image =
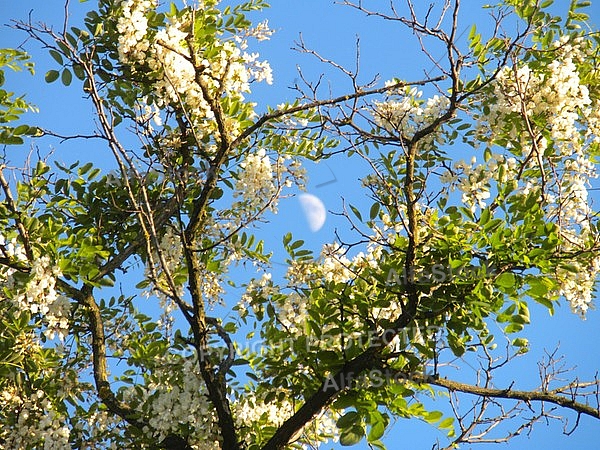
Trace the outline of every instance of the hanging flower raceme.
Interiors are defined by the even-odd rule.
[[[196,136],[200,139],[222,133],[215,120],[215,111],[213,102],[217,99],[226,98],[231,103],[244,101],[244,94],[250,93],[250,83],[254,81],[272,83],[272,71],[267,61],[260,61],[257,53],[242,52],[247,46],[246,38],[251,36],[263,41],[271,34],[266,22],[247,32],[247,37],[228,40],[216,40],[208,39],[206,43],[198,43],[197,16],[203,13],[200,5],[193,10],[187,9],[171,17],[168,23],[161,27],[150,28],[148,16],[157,6],[156,2],[148,0],[127,0],[122,3],[122,12],[117,21],[119,60],[134,72],[139,71],[151,76],[156,104],[162,108],[172,104],[184,109],[195,128]],[[239,134],[239,127],[230,121],[224,125],[231,140]]]
[[[587,46],[583,39],[563,36],[553,44],[552,61],[542,65],[532,62],[519,66],[502,68],[492,86],[492,93],[486,97],[476,136],[478,141],[506,146],[524,167],[510,170],[515,181],[518,175],[522,178],[514,195],[538,195],[549,219],[557,225],[563,252],[584,252],[594,240],[591,236],[594,228],[592,221],[594,215],[588,193],[591,180],[598,176],[588,151],[590,144],[600,142],[598,102],[591,99],[589,89],[582,81],[578,65],[594,50]],[[583,265],[577,262],[577,281],[573,281],[573,271],[557,267],[555,277],[559,286],[558,293],[568,300],[574,312],[583,316],[591,304],[593,285],[599,271],[600,258],[594,258]],[[535,174],[533,178],[527,177],[527,170]],[[463,201],[469,204],[469,199],[463,196]]]
[[[269,157],[264,149],[259,149],[256,153],[248,154],[240,165],[241,169],[236,186],[234,197],[241,197],[242,201],[248,205],[250,210],[263,205],[268,200],[274,197],[277,189],[273,182],[274,178],[273,168]],[[276,205],[273,201],[270,208],[274,209]]]
[[[449,105],[449,101],[447,97],[436,95],[424,101],[420,99],[424,93],[413,87],[407,87],[402,91],[390,95],[385,101],[375,101],[374,118],[377,125],[383,128],[388,132],[394,135],[398,135],[404,138],[410,139],[417,131],[426,127],[443,114]],[[433,133],[428,136],[424,145],[435,141],[441,139],[441,133]],[[386,87],[396,83],[395,81],[388,81]]]
[[[33,259],[28,277],[24,278],[23,274],[12,268],[6,269],[1,275],[3,283],[15,293],[11,299],[18,311],[25,312],[40,318],[45,328],[43,332],[46,337],[50,339],[57,337],[62,340],[67,336],[69,324],[68,318],[71,306],[70,301],[56,291],[56,279],[62,275],[59,267],[52,264],[48,255]],[[0,235],[0,244],[10,257],[25,264],[27,260],[24,249],[14,239],[7,243],[4,237]]]

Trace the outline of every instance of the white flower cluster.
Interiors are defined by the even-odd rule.
[[[172,433],[180,433],[183,427],[189,431],[189,440],[195,450],[220,450],[216,413],[206,394],[206,389],[195,357],[190,357],[181,362],[164,358],[163,364],[154,370],[151,376],[152,380],[145,386],[137,385],[124,390],[124,399],[130,404],[135,406],[140,413],[147,417],[149,428],[144,431],[160,441]]]
[[[56,266],[52,266],[49,256],[43,256],[35,259],[32,263],[28,280],[24,285],[14,277],[16,269],[8,268],[4,274],[4,281],[9,289],[15,293],[11,300],[20,311],[28,311],[32,314],[40,316],[45,326],[44,335],[50,339],[57,337],[62,341],[68,333],[68,318],[70,310],[70,301],[56,291],[56,278],[62,275],[60,269]],[[9,257],[13,257],[22,262],[27,260],[24,249],[13,240],[7,244],[4,237],[0,235],[0,244],[6,251]]]
[[[593,133],[594,129],[598,130],[598,114],[594,111],[587,86],[581,84],[576,62],[584,57],[583,50],[580,45],[582,41],[577,39],[571,44],[568,36],[563,36],[560,40],[555,42],[555,59],[541,72],[532,70],[528,65],[520,67],[506,67],[501,70],[494,85],[493,97],[497,100],[489,106],[490,110],[481,125],[485,130],[478,130],[486,136],[488,141],[500,130],[508,130],[510,138],[518,141],[520,130],[516,127],[504,126],[511,115],[525,115],[529,118],[540,115],[545,118],[552,140],[560,155],[569,156],[583,152],[583,142],[578,124],[581,116],[595,118],[589,124],[593,127],[585,133]]]
[[[284,300],[278,303],[278,323],[291,334],[296,335],[300,335],[304,333],[305,329],[305,322],[308,312],[308,300],[305,295],[301,295],[297,292],[293,291],[286,296]],[[254,303],[254,298],[269,299],[281,293],[280,287],[274,285],[271,273],[264,273],[260,279],[255,279],[248,283],[246,290],[237,306],[240,316],[245,317],[248,313],[248,305],[254,309],[258,305]],[[308,264],[302,267],[309,268]]]
[[[252,28],[246,33],[246,37],[252,37],[259,41],[269,40],[275,31],[269,28],[268,20],[264,20]],[[241,41],[242,48],[245,48],[246,46],[245,40]]]
[[[205,384],[199,371],[197,358],[190,357],[182,361],[166,357],[162,359],[152,373],[146,386],[137,385],[123,389],[124,400],[138,410],[149,421],[145,433],[160,441],[172,433],[180,433],[184,428],[191,446],[196,450],[220,450],[221,446],[216,413],[207,396]],[[231,405],[237,426],[241,429],[256,426],[266,426],[277,427],[294,414],[295,410],[291,401],[265,403],[263,395],[247,392]],[[301,448],[316,448],[322,442],[337,434],[334,415],[324,412],[306,426],[300,443],[309,442],[309,446],[301,445]],[[248,432],[244,437],[250,443],[253,435]]]
[[[571,252],[575,254],[588,247],[590,242],[597,242],[595,235],[592,219],[595,215],[589,200],[587,187],[591,178],[596,178],[597,174],[594,165],[587,157],[577,156],[577,159],[565,159],[561,179],[557,181],[553,193],[547,195],[550,206],[548,210],[548,215],[553,218],[558,225],[560,234],[563,240],[562,251]],[[573,261],[569,262],[578,272],[560,267],[556,269],[556,279],[559,284],[559,294],[563,296],[568,300],[572,310],[583,318],[593,302],[592,295],[600,270],[600,254],[585,262]]]
[[[337,421],[344,411],[343,409],[341,413],[325,410],[315,417],[312,422],[308,424],[304,431],[306,436],[306,440],[309,445],[304,447],[304,450],[312,449],[331,440],[335,442],[339,441],[339,429],[337,425]]]
[[[74,427],[73,433],[78,437],[76,433],[85,436],[83,444],[81,448],[101,448],[107,450],[119,450],[120,448],[114,438],[114,433],[119,431],[118,426],[122,423],[122,419],[105,411],[96,411],[78,422]]]
[[[268,426],[279,427],[294,414],[295,410],[292,402],[285,399],[281,402],[275,402],[265,403],[264,397],[253,393],[246,393],[240,401],[236,402],[233,409],[238,427],[242,429],[254,426]],[[336,423],[336,416],[329,411],[324,411],[306,424],[300,437],[294,444],[294,448],[299,448],[305,450],[319,448],[321,444],[328,442],[331,438],[336,441],[339,433]],[[246,443],[252,444],[252,434],[246,434]]]
[[[258,398],[255,393],[247,392],[234,406],[234,413],[238,427],[250,426],[256,422],[265,423],[271,426],[279,427],[289,418],[294,414],[294,408],[292,403],[288,401],[265,403],[264,398]],[[246,436],[250,440],[251,436]]]
[[[297,286],[319,280],[338,283],[348,282],[354,278],[352,267],[354,263],[341,253],[340,245],[326,244],[323,248],[320,263],[313,264],[295,262],[289,266],[286,276],[289,286]],[[288,332],[294,335],[303,335],[306,331],[306,322],[310,305],[308,296],[293,290],[278,302],[278,321]],[[261,295],[269,294],[263,288]],[[363,260],[362,254],[356,261]]]
[[[153,267],[149,267],[150,261],[145,269],[145,278],[154,281],[154,288],[145,294],[148,295],[153,294],[164,300],[165,297],[164,292],[168,292],[176,296],[183,296],[183,286],[178,284],[176,292],[171,292],[171,288],[168,282],[168,277],[173,279],[175,274],[180,271],[184,261],[182,244],[180,238],[171,226],[167,226],[162,234],[158,250],[154,252],[152,257]]]
[[[375,101],[374,119],[376,123],[390,133],[410,139],[417,131],[426,127],[432,123],[446,111],[449,105],[449,99],[443,96],[435,95],[425,101],[421,100],[423,92],[414,87],[407,87],[397,96],[392,96],[384,101]],[[435,132],[426,138],[427,142],[441,141],[441,132]]]
[[[244,209],[249,210],[256,210],[270,200],[270,210],[276,211],[276,196],[277,189],[274,183],[274,171],[269,157],[264,149],[260,149],[255,153],[251,153],[246,156],[244,161],[240,164],[241,170],[239,173],[234,194],[234,198],[241,197],[242,201],[246,206]]]
[[[223,273],[215,270],[210,270],[206,265],[202,265],[199,269],[201,272],[200,289],[205,300],[209,305],[223,304],[222,295],[225,291],[223,287],[223,279],[222,277]]]
[[[289,265],[286,275],[287,283],[291,290],[284,295],[280,287],[274,285],[270,274],[264,274],[259,280],[254,280],[248,284],[246,291],[238,305],[241,314],[245,315],[247,311],[247,306],[255,307],[254,298],[269,299],[277,296],[277,315],[278,323],[289,333],[293,335],[303,335],[306,331],[306,322],[311,299],[294,288],[324,280],[331,282],[347,282],[354,278],[353,266],[364,268],[365,260],[367,265],[374,264],[370,251],[367,256],[361,253],[351,260],[342,255],[338,245],[324,245],[321,260],[315,263],[294,261]]]
[[[579,263],[572,264],[573,267],[569,270],[562,268],[558,268],[556,272],[556,278],[559,284],[558,294],[565,297],[569,303],[573,312],[584,318],[593,303],[592,293],[597,282],[597,274],[600,273],[600,256],[592,259],[590,264],[586,267]],[[573,269],[578,272],[574,273]]]
[[[474,155],[469,164],[462,159],[453,164],[452,170],[447,169],[439,177],[440,181],[445,187],[450,192],[458,189],[462,194],[461,201],[466,205],[474,212],[479,208],[485,208],[487,199],[491,197],[490,190],[490,182],[494,180],[499,183],[504,183],[517,175],[517,162],[516,158],[495,153],[491,155],[487,162],[483,164],[476,164],[477,160]]]
[[[160,305],[163,311],[163,316],[161,320],[168,328],[173,318],[171,312],[176,308],[176,304],[172,301],[173,296],[181,298],[185,295],[185,285],[182,281],[182,273],[185,269],[185,261],[181,239],[172,227],[167,227],[161,237],[159,248],[164,264],[160,260],[158,252],[154,252],[152,258],[153,266],[147,265],[145,269],[145,278],[152,281],[152,286],[142,294],[148,297],[154,294],[160,301]],[[206,301],[211,304],[218,304],[221,300],[221,295],[224,291],[222,285],[222,275],[217,271],[209,270],[206,264],[202,264],[198,269],[201,273],[200,280],[201,284],[200,289]],[[173,292],[167,277],[170,277],[175,286],[175,292]]]
[[[300,335],[304,334],[306,330],[305,326],[308,315],[309,301],[308,297],[292,291],[279,305],[278,312],[278,319],[282,326],[290,333],[294,335]]]
[[[489,112],[481,117],[478,133],[480,139],[491,143],[508,132],[510,151],[518,157],[529,158],[528,167],[545,172],[544,187],[538,180],[528,180],[520,189],[523,194],[537,191],[547,206],[548,217],[558,225],[563,244],[562,250],[576,252],[588,247],[593,228],[591,222],[593,212],[589,203],[587,188],[591,179],[597,177],[596,169],[587,152],[588,145],[593,142],[600,143],[600,114],[590,98],[588,89],[581,81],[577,64],[585,58],[591,50],[585,47],[583,39],[564,36],[554,43],[553,61],[541,69],[528,65],[517,67],[505,67],[499,74],[493,86],[492,103],[488,105]],[[559,283],[559,293],[568,299],[573,310],[583,316],[591,304],[591,293],[600,268],[600,256],[581,268],[576,282],[573,273],[562,269],[557,269],[556,279]],[[527,120],[532,128],[526,132],[513,124],[516,117]],[[549,139],[542,137],[542,132],[536,128],[535,123],[543,123]]]
[[[374,244],[369,245],[366,252],[360,252],[350,259],[343,254],[341,246],[334,244],[324,244],[320,260],[314,263],[295,262],[290,265],[286,274],[288,285],[293,287],[324,281],[338,283],[349,283],[356,279],[361,271],[369,269],[377,269],[382,250],[381,246]],[[278,301],[278,321],[290,334],[299,335],[306,333],[306,322],[310,305],[310,298],[299,292],[293,291]],[[386,314],[390,317],[397,315],[397,309],[393,305],[387,313],[379,310],[378,315],[383,318]],[[362,327],[358,315],[350,315],[347,320],[354,321],[357,330]],[[271,292],[262,288],[261,295],[267,297]],[[325,335],[328,330],[322,330]]]
[[[122,17],[118,20],[117,29],[119,33],[118,43],[119,61],[126,63],[144,60],[150,47],[150,43],[145,39],[148,27],[148,21],[145,14],[151,9],[156,6],[156,1],[150,0],[126,0],[121,2],[122,12]]]
[[[264,81],[270,85],[273,83],[273,76],[271,67],[267,61],[262,61],[258,60],[260,54],[256,53],[244,53],[243,57],[249,74],[255,81],[260,82]]]
[[[588,188],[590,180],[598,177],[594,163],[585,156],[577,155],[576,158],[569,158],[564,160],[561,177],[555,184],[553,193],[549,195],[548,202],[554,203],[549,210],[549,215],[556,218],[561,226],[561,230],[567,239],[576,239],[583,232],[589,231],[590,219],[594,214],[588,198]]]
[[[253,304],[253,296],[258,295],[264,298],[268,298],[279,292],[279,289],[274,287],[271,280],[272,276],[270,273],[263,273],[260,279],[253,279],[247,284],[245,292],[236,306],[241,317],[246,317],[248,313],[248,306]]]
[[[150,105],[147,102],[148,98],[142,98],[140,102],[137,106],[138,111],[136,115],[136,120],[139,126],[143,126],[145,130],[150,133],[154,131],[154,129],[150,122],[151,120],[158,127],[162,126],[163,122],[160,114],[160,110],[156,104]]]
[[[195,125],[200,136],[212,133],[218,133],[214,120],[214,113],[205,94],[210,93],[216,95],[217,89],[234,97],[241,98],[241,92],[249,92],[248,74],[242,62],[240,52],[233,42],[224,42],[218,56],[211,60],[202,60],[202,73],[199,77],[194,66],[191,61],[191,55],[187,43],[187,33],[182,30],[184,24],[173,22],[157,32],[154,45],[154,56],[145,61],[152,70],[161,75],[155,84],[155,90],[159,99],[159,106],[184,103]],[[237,135],[236,130],[228,130],[233,138]]]
[[[174,317],[172,313],[176,308],[176,304],[173,298],[182,298],[185,290],[184,285],[177,276],[182,271],[184,260],[182,244],[179,237],[171,226],[167,226],[161,237],[158,251],[153,252],[153,256],[151,260],[149,259],[145,268],[145,279],[151,280],[152,284],[149,289],[143,292],[144,296],[149,297],[153,295],[159,299],[159,305],[162,311],[160,319],[158,323],[162,327],[167,335],[170,331],[174,321]]]
[[[236,180],[233,192],[234,201],[230,207],[217,211],[214,215],[215,221],[206,227],[209,234],[213,232],[215,239],[220,240],[243,227],[250,225],[253,221],[259,220],[265,212],[277,213],[281,191],[294,185],[300,188],[304,187],[305,177],[305,171],[298,160],[288,155],[275,156],[275,160],[262,148],[253,153],[246,153],[234,174]],[[238,262],[244,258],[244,245],[241,240],[228,242],[227,254],[225,258],[226,263]],[[254,260],[252,264],[257,265],[258,261]]]
[[[134,70],[138,64],[148,68],[155,74],[154,88],[159,108],[170,104],[185,105],[186,112],[196,127],[196,131],[199,137],[216,134],[220,132],[214,120],[214,113],[210,102],[224,95],[233,100],[243,100],[243,93],[250,92],[250,81],[261,81],[272,82],[272,69],[266,61],[259,61],[256,53],[242,53],[240,47],[246,48],[245,41],[239,46],[233,41],[225,41],[218,43],[217,53],[206,60],[202,54],[191,55],[189,29],[195,21],[192,15],[177,20],[173,20],[150,36],[146,14],[157,5],[152,0],[127,0],[122,3],[123,14],[119,17],[117,28],[119,34],[119,58],[122,63],[130,65]],[[225,124],[230,138],[237,137],[239,124],[230,118],[225,118]],[[268,25],[262,24],[257,27],[255,34],[257,38],[264,39],[268,38]],[[192,61],[197,61],[199,67],[195,67]]]
[[[20,449],[31,448],[32,443],[36,443],[45,450],[67,450],[71,449],[69,442],[70,430],[65,422],[65,418],[56,411],[49,400],[40,389],[27,398],[23,392],[19,392],[15,388],[11,390],[4,390],[0,395],[0,406],[3,412],[14,411],[17,423],[15,427],[0,427],[0,439],[6,449]]]
[[[343,254],[341,246],[333,244],[325,244],[322,249],[321,253],[322,261],[320,268],[323,277],[327,282],[344,283],[353,279],[355,275],[351,269],[353,262],[351,261]]]

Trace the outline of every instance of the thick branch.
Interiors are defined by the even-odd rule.
[[[269,441],[260,450],[281,450],[290,442],[293,437],[321,411],[333,401],[339,393],[348,388],[352,387],[354,383],[364,371],[379,365],[381,352],[394,338],[399,332],[410,324],[414,318],[414,313],[406,312],[401,315],[395,323],[396,330],[387,330],[371,343],[370,347],[362,353],[346,363],[338,372],[324,380],[317,392],[307,399],[298,411],[281,425]]]
[[[392,91],[407,86],[415,86],[438,82],[444,80],[444,76],[412,82],[402,82],[381,88],[361,91],[325,100],[316,101],[284,109],[271,112],[262,116],[251,126],[246,129],[231,145],[235,145],[247,138],[267,123],[275,119],[298,112],[305,111],[319,107],[339,104],[350,100],[354,100],[359,98]]]
[[[282,450],[298,432],[307,424],[325,407],[330,404],[341,391],[348,387],[350,387],[362,372],[376,365],[378,349],[372,347],[345,364],[343,368],[334,375],[326,379],[322,384],[318,391],[310,397],[294,415],[285,422],[276,432],[273,436],[262,448],[262,450]]]
[[[488,398],[495,398],[512,399],[527,402],[545,402],[554,404],[595,418],[600,420],[600,407],[594,407],[576,401],[574,394],[569,397],[558,394],[568,389],[558,389],[543,392],[513,390],[512,388],[500,389],[486,388],[450,380],[443,378],[437,378],[421,374],[408,374],[399,372],[394,375],[401,379],[410,379],[415,382],[428,384],[445,388],[451,392],[462,392]]]
[[[80,293],[79,296],[86,307],[92,337],[93,365],[93,371],[94,379],[99,397],[108,408],[111,411],[121,417],[129,423],[141,429],[145,425],[135,417],[133,411],[126,405],[118,401],[111,389],[108,379],[106,346],[105,341],[105,333],[100,309],[91,292],[91,287],[84,292]]]
[[[138,418],[139,414],[127,405],[117,399],[112,389],[108,379],[107,360],[104,325],[103,324],[102,313],[92,294],[91,288],[85,287],[80,291],[70,287],[66,290],[71,294],[74,294],[75,298],[80,301],[85,305],[92,337],[93,373],[97,392],[99,397],[109,410],[120,417],[131,425],[141,430],[148,424]],[[171,450],[191,450],[191,448],[185,439],[179,436],[174,435],[170,435],[158,446]],[[60,288],[66,288],[65,283],[59,283]]]
[[[201,279],[202,268],[199,259],[192,250],[189,242],[184,233],[184,250],[189,276],[189,289],[193,305],[193,319],[191,323],[194,339],[194,343],[198,356],[200,371],[208,392],[208,397],[216,410],[219,426],[223,440],[223,448],[230,450],[241,450],[227,394],[225,379],[225,374],[215,369],[207,356],[208,352],[207,333],[208,335],[207,322],[211,319],[207,319],[202,296]]]

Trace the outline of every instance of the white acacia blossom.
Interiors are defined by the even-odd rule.
[[[280,402],[265,402],[264,397],[251,393],[245,393],[244,398],[234,403],[234,413],[238,427],[242,429],[258,424],[263,427],[265,422],[270,426],[279,427],[294,414],[295,410],[292,402],[286,399]],[[337,416],[328,411],[323,411],[310,422],[305,425],[300,437],[293,447],[305,450],[314,449],[331,440],[336,441],[339,431],[336,425]],[[252,436],[248,433],[245,438],[248,443],[252,443]]]
[[[145,269],[145,278],[152,281],[150,288],[143,293],[148,297],[152,295],[158,297],[163,313],[161,321],[169,330],[173,318],[172,313],[176,306],[173,297],[183,298],[185,291],[185,259],[181,239],[172,227],[166,227],[159,242],[160,257],[158,252],[153,252],[152,262],[153,266],[148,263]],[[224,291],[222,284],[222,273],[211,269],[203,262],[198,269],[201,274],[199,287],[205,300],[210,304],[214,305],[220,302]]]
[[[20,278],[15,278],[16,269],[8,268],[2,276],[3,283],[14,292],[11,300],[19,311],[27,311],[33,315],[39,316],[45,328],[43,334],[50,339],[57,337],[62,341],[68,333],[68,318],[71,306],[69,300],[56,291],[56,279],[62,275],[59,267],[52,264],[48,255],[33,259],[28,278],[24,284]],[[7,244],[4,237],[0,236],[0,243],[10,257],[22,262],[27,262],[24,249],[13,239]]]
[[[392,134],[396,134],[409,139],[418,131],[426,127],[431,124],[443,114],[449,105],[449,100],[446,96],[435,95],[425,101],[421,100],[423,92],[413,87],[407,87],[396,95],[392,95],[384,101],[374,101],[374,118],[376,123],[387,131]],[[431,144],[435,141],[441,142],[442,135],[440,131],[432,133],[424,139],[423,145]],[[388,82],[387,85],[394,84],[393,82]]]
[[[189,30],[194,20],[191,14],[178,19],[173,19],[162,28],[150,33],[146,16],[150,10],[156,7],[156,2],[149,0],[127,0],[122,3],[122,15],[118,18],[117,29],[119,33],[119,58],[121,62],[128,65],[134,70],[138,67],[143,66],[155,75],[154,88],[158,107],[163,107],[172,104],[182,106],[192,121],[199,139],[207,135],[222,133],[214,119],[215,113],[211,100],[224,96],[235,101],[242,101],[245,93],[250,93],[250,81],[259,81],[272,82],[272,71],[268,62],[259,60],[257,53],[241,52],[247,46],[244,39],[237,46],[235,40],[219,42],[214,55],[207,59],[200,53],[191,54],[190,45],[191,39]],[[261,24],[247,35],[259,39],[268,39],[268,24]],[[239,131],[237,121],[225,118],[226,131],[229,138],[235,138]]]
[[[259,41],[269,40],[274,33],[274,30],[269,27],[268,20],[263,20],[265,21],[260,22],[253,27],[248,30],[243,37],[237,36],[235,38],[240,44],[242,48],[246,48],[247,44],[247,38],[252,37]]]
[[[159,323],[162,326],[166,333],[170,333],[174,321],[173,312],[177,307],[174,298],[183,298],[185,291],[184,285],[181,281],[181,274],[185,271],[183,250],[181,240],[179,236],[171,226],[167,226],[161,236],[159,245],[147,262],[144,274],[146,279],[151,281],[151,285],[142,294],[147,297],[154,296],[159,299],[159,305],[162,311]]]
[[[293,404],[289,401],[267,403],[262,399],[257,398],[256,394],[252,393],[247,393],[241,400],[235,403],[235,415],[239,427],[249,426],[256,422],[266,419],[267,424],[279,427],[294,414],[294,409]],[[251,436],[246,437],[251,439]]]
[[[142,414],[149,417],[148,426],[145,432],[154,438],[160,440],[172,433],[179,433],[183,426],[188,432],[190,445],[196,450],[218,450],[222,449],[218,428],[218,422],[215,410],[207,396],[205,384],[199,371],[197,358],[191,356],[183,360],[164,357],[153,371],[146,386],[138,386],[124,389],[124,398]],[[295,413],[293,405],[289,400],[278,403],[268,403],[255,395],[245,394],[242,399],[232,402],[232,409],[237,425],[241,428],[260,424],[260,426],[279,426]],[[330,414],[324,413],[306,426],[304,440],[318,446],[324,435],[330,437],[337,431],[334,418]],[[251,435],[246,435],[246,439],[251,439]]]
[[[121,2],[122,12],[122,17],[118,20],[117,29],[119,33],[118,44],[119,60],[125,63],[144,60],[150,47],[149,41],[145,39],[148,28],[148,21],[145,14],[152,8],[156,6],[156,1],[150,0],[126,0]]]
[[[1,427],[0,432],[0,437],[6,449],[21,449],[30,448],[31,442],[38,442],[44,450],[68,450],[72,448],[69,442],[70,430],[66,423],[65,417],[56,411],[51,402],[42,390],[37,390],[28,396],[24,392],[20,392],[15,388],[0,392],[0,406],[3,411],[15,411],[17,423],[16,427]]]
[[[451,169],[445,169],[439,178],[440,182],[451,192],[457,189],[462,193],[461,200],[473,213],[479,208],[486,208],[486,202],[491,196],[491,188],[494,181],[498,183],[505,183],[517,175],[517,162],[516,158],[496,153],[493,153],[485,163],[481,164],[477,164],[477,159],[474,155],[469,164],[462,159],[454,163]]]
[[[254,303],[254,298],[265,299],[271,299],[277,308],[277,323],[292,336],[300,336],[310,332],[307,326],[312,299],[296,287],[317,284],[324,282],[341,283],[352,283],[363,270],[376,270],[379,266],[379,260],[382,255],[382,246],[372,243],[367,246],[366,251],[357,254],[350,258],[344,255],[340,244],[324,244],[321,255],[317,261],[300,261],[292,260],[285,276],[289,290],[276,285],[268,273],[248,284],[246,291],[238,305],[243,317],[247,316],[249,306],[256,313],[262,306],[263,300]],[[400,310],[395,304],[388,308],[378,308],[377,313],[378,318],[396,318]],[[357,331],[363,328],[358,314],[351,314],[346,319],[352,322]],[[315,345],[328,345],[327,338],[322,341],[311,335],[311,342]],[[321,329],[324,336],[328,333],[328,329]],[[346,305],[351,310],[353,305]],[[336,325],[331,323],[332,329]]]
[[[599,106],[591,101],[588,88],[581,81],[577,64],[586,57],[586,52],[594,51],[585,47],[583,39],[564,36],[554,43],[554,60],[541,71],[530,65],[502,69],[493,85],[493,102],[487,106],[488,112],[482,116],[477,139],[492,143],[502,134],[508,133],[510,141],[509,150],[516,157],[524,160],[525,169],[539,170],[544,178],[544,184],[526,182],[520,187],[522,195],[536,193],[545,204],[548,218],[558,225],[564,252],[576,252],[586,248],[591,240],[593,213],[588,195],[589,182],[598,176],[587,151],[589,144],[600,142],[600,117]],[[600,268],[600,256],[583,265],[575,261],[577,274],[557,266],[556,279],[559,285],[558,293],[568,300],[573,311],[583,316],[591,305],[593,287]],[[515,117],[529,124],[529,129],[523,130],[514,125]],[[546,135],[537,130],[534,122],[536,118],[545,124]]]
[[[154,288],[148,294],[152,293],[160,297],[165,297],[164,292],[168,292],[178,296],[182,296],[184,290],[182,285],[176,285],[176,292],[172,292],[171,286],[169,282],[169,277],[173,281],[174,276],[182,270],[184,260],[182,244],[179,236],[171,226],[166,226],[161,236],[158,251],[155,251],[145,270],[145,278],[153,280]],[[153,267],[149,266],[152,261]]]
[[[263,205],[268,201],[272,199],[270,206],[271,210],[276,210],[275,196],[277,189],[274,183],[274,171],[269,157],[264,149],[259,149],[257,152],[246,155],[245,159],[240,165],[241,170],[238,176],[234,197],[241,197],[242,201],[249,206],[252,210]]]
[[[218,432],[216,413],[206,394],[206,389],[199,370],[197,359],[191,356],[183,361],[164,358],[155,368],[147,385],[128,388],[124,390],[124,398],[141,413],[149,417],[148,424],[149,428],[145,430],[148,435],[160,440],[172,433],[177,433],[181,431],[181,427],[185,427],[190,433],[190,442],[195,450],[221,450]]]
[[[249,74],[255,81],[259,82],[264,81],[268,84],[273,84],[273,76],[271,67],[267,61],[259,61],[259,53],[244,53],[243,56]]]

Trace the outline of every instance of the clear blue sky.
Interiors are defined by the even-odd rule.
[[[375,19],[367,19],[355,11],[336,5],[330,0],[306,0],[298,1],[274,0],[271,9],[257,15],[258,19],[267,18],[276,32],[271,41],[260,45],[257,50],[269,60],[274,70],[275,85],[256,87],[254,100],[261,105],[274,105],[294,98],[294,93],[287,88],[297,79],[296,65],[301,65],[305,74],[314,80],[324,70],[314,59],[290,50],[301,31],[307,45],[319,51],[325,56],[352,67],[354,63],[356,35],[361,38],[362,82],[368,81],[379,73],[383,80],[396,76],[405,79],[417,79],[432,66],[424,60],[415,41],[404,36],[399,39],[392,26]],[[544,355],[544,348],[552,352],[560,342],[559,354],[565,354],[564,364],[568,367],[575,366],[576,370],[566,376],[570,379],[578,375],[583,380],[591,380],[600,366],[600,311],[590,311],[586,321],[582,321],[564,305],[554,317],[549,319],[546,309],[532,305],[532,325],[527,334],[531,343],[531,352],[503,373],[504,379],[515,381],[515,388],[533,388],[538,380],[537,361]],[[55,65],[34,43],[25,46],[33,54],[37,69],[35,80],[26,75],[10,76],[8,88],[18,93],[27,92],[27,98],[40,108],[40,117],[30,120],[59,132],[91,132],[94,128],[91,106],[82,101],[76,87],[65,88],[59,83],[47,85],[43,82],[44,73]],[[342,198],[358,206],[368,207],[369,203],[357,180],[366,174],[365,166],[342,157],[310,166],[309,192],[319,196],[330,211],[340,212]],[[277,250],[283,234],[291,230],[297,238],[302,238],[317,252],[322,244],[333,241],[335,229],[346,233],[347,227],[343,220],[329,213],[324,229],[312,234],[301,215],[296,198],[281,201],[278,215],[259,232],[267,236],[275,236],[273,246]],[[600,436],[600,422],[582,417],[579,429],[569,437],[563,435],[560,426],[538,423],[530,437],[519,436],[503,449],[541,448],[548,450],[571,449],[590,450],[597,449]],[[5,24],[12,18],[25,19],[31,9],[33,18],[61,27],[64,2],[60,0],[0,0],[0,16]],[[390,449],[413,448],[430,449],[436,436],[444,437],[435,427],[400,419],[386,439]],[[108,167],[109,155],[103,153],[90,141],[71,142],[61,145],[55,140],[39,141],[41,153],[55,147],[57,160],[92,160]],[[14,47],[26,40],[24,35],[4,27],[0,31],[0,47]],[[479,1],[464,1],[465,18],[460,32],[469,28],[473,20],[481,18],[475,6],[485,4]],[[72,24],[76,26],[82,11],[93,6],[93,1],[82,4],[71,0]],[[348,90],[348,82],[329,74],[330,87],[334,94]],[[600,2],[588,10],[593,18],[600,18]],[[26,148],[9,148],[16,157],[25,157]],[[364,443],[355,449],[368,449]],[[566,413],[573,421],[576,415]],[[340,447],[328,445],[323,449]]]

